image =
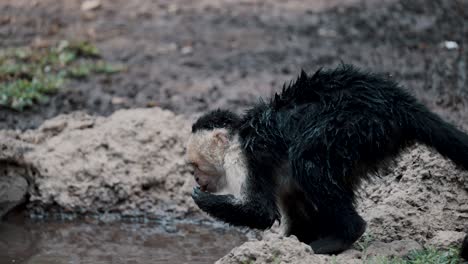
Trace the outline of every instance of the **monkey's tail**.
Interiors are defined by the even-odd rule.
[[[441,154],[451,160],[456,164],[468,170],[468,135],[440,118],[439,116],[431,112],[423,106],[412,112],[412,114],[416,114],[407,119],[407,123],[410,128],[411,132],[416,140],[434,148]]]

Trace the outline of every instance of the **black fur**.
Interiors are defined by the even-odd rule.
[[[464,259],[468,261],[468,235],[466,236],[465,236],[462,246],[460,254],[460,256]]]
[[[223,208],[215,213],[217,218],[224,219],[229,219],[229,224],[240,226],[245,226],[262,229],[266,229],[272,226],[277,216],[270,214],[266,208],[270,208],[275,205],[264,204],[263,200],[260,196],[258,201],[252,201],[248,203],[248,206],[244,206],[241,202],[240,204],[233,195],[212,195],[202,191],[196,186],[193,191],[192,195],[202,210],[209,211],[213,208]],[[257,217],[245,217],[245,215],[254,215]]]
[[[286,213],[293,223],[288,233],[295,235],[302,241],[310,244],[316,253],[337,253],[350,247],[363,233],[366,225],[354,208],[355,193],[361,182],[412,143],[421,142],[432,147],[464,168],[468,170],[468,136],[431,112],[391,80],[382,75],[363,73],[350,66],[343,65],[334,70],[320,70],[310,77],[303,71],[295,83],[285,88],[268,103],[261,102],[251,109],[239,120],[228,111],[208,113],[195,123],[193,131],[223,126],[239,134],[250,172],[246,182],[247,197],[242,200],[229,196],[220,196],[194,191],[194,201],[205,211],[213,216],[230,223],[264,229],[272,225],[279,216],[277,204],[278,197],[287,208]],[[274,176],[285,166],[289,169],[281,176],[290,178],[292,183],[285,189],[281,189],[275,182]],[[232,120],[225,123],[219,120]]]
[[[226,128],[232,130],[236,128],[240,122],[240,118],[235,114],[229,111],[223,110],[218,109],[207,114],[201,117],[193,124],[192,129],[192,134],[200,130],[211,130],[217,128]]]

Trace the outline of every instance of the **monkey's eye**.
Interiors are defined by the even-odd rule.
[[[197,169],[198,169],[198,164],[194,162],[190,162],[189,164],[192,168]]]

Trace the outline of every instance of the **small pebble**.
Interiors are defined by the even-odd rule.
[[[457,42],[453,41],[444,41],[443,44],[444,48],[449,49],[447,50],[458,49],[459,47],[459,46]]]
[[[84,1],[81,5],[81,10],[84,11],[89,11],[97,9],[101,6],[101,4],[100,0],[86,0],[88,1]]]

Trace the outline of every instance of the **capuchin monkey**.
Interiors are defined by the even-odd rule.
[[[301,241],[310,245],[315,253],[339,253],[349,248],[365,231],[366,223],[355,210],[356,192],[362,181],[395,158],[402,150],[416,142],[428,145],[463,168],[468,170],[468,136],[430,111],[391,80],[381,75],[365,73],[347,65],[343,65],[333,70],[320,70],[310,77],[303,71],[298,79],[273,97],[269,103],[261,101],[241,116],[225,110],[217,110],[206,113],[193,124],[192,133],[187,146],[187,159],[194,169],[194,176],[199,186],[194,188],[192,196],[198,206],[212,216],[233,225],[261,229],[270,228],[276,220],[280,221],[285,236],[294,235]],[[468,242],[465,238],[463,256],[468,255]]]

